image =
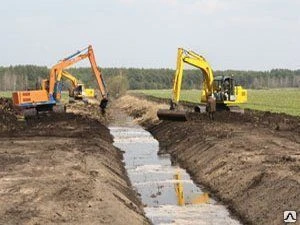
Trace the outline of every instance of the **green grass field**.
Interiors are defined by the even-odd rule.
[[[283,89],[279,89],[257,90],[248,90],[248,102],[245,104],[239,105],[243,108],[247,108],[265,111],[277,112],[281,112],[292,115],[300,116],[300,88],[285,88]],[[197,103],[201,102],[200,101],[200,90],[182,90],[181,95],[181,100]],[[161,98],[171,98],[171,90],[136,90],[134,91],[130,91],[130,93],[141,93]]]
[[[12,94],[13,93],[9,91],[3,92],[5,91],[1,91],[0,94],[0,99],[2,97],[7,98],[11,98]]]

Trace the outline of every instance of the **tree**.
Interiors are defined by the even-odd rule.
[[[110,78],[107,83],[108,83],[108,91],[111,97],[117,98],[125,94],[128,89],[129,85],[128,81],[127,76],[122,75],[118,75]]]

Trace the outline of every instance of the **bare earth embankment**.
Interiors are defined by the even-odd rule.
[[[0,216],[0,224],[12,225],[19,224],[106,224],[116,225],[133,224],[133,225],[148,224],[145,218],[141,203],[132,189],[122,162],[122,153],[112,145],[112,137],[105,125],[92,117],[97,117],[98,113],[82,115],[70,113],[53,115],[30,119],[25,122],[18,122],[10,110],[7,102],[2,101],[2,108],[0,108]],[[87,110],[91,111],[95,108],[91,107]],[[80,113],[79,107],[76,112]],[[85,108],[80,111],[87,111]]]
[[[126,96],[118,100],[117,104],[131,115],[136,118],[138,123],[143,125],[160,141],[160,153],[170,153],[174,163],[178,163],[190,173],[195,181],[211,191],[213,195],[225,203],[233,213],[239,217],[244,224],[267,225],[276,225],[283,224],[283,211],[288,210],[296,210],[300,214],[300,118],[279,114],[264,112],[246,111],[244,115],[225,112],[216,114],[216,120],[212,123],[205,114],[191,116],[192,120],[185,122],[158,121],[154,112],[161,107],[167,107],[154,102],[130,96]]]

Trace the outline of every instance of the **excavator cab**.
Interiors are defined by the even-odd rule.
[[[41,90],[46,90],[48,93],[49,89],[49,79],[43,79],[41,82]]]
[[[231,77],[225,76],[227,77],[221,76],[217,76],[216,78],[215,76],[213,83],[214,97],[215,97],[217,102],[231,101],[235,101],[236,99],[235,93],[234,90],[235,84],[235,80]]]
[[[236,84],[236,82],[233,76],[218,76],[214,78],[213,83],[213,94],[216,100],[217,104],[218,105],[222,105],[226,110],[230,110],[230,106],[247,102],[247,90],[246,90],[241,86]],[[204,91],[203,90],[201,98],[201,102],[206,102],[206,96]]]
[[[84,84],[78,84],[73,90],[73,95],[75,100],[79,100],[78,99],[82,100],[85,95],[85,89]]]
[[[56,81],[54,88],[54,90],[53,94],[56,101],[58,102],[60,101],[62,96],[61,97],[61,93],[63,88],[63,83],[60,81]],[[47,90],[45,91],[49,92],[49,79],[43,79],[41,82],[41,90]]]

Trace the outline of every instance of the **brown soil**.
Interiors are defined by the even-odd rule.
[[[0,98],[0,132],[14,132],[14,131],[22,128],[22,123],[19,123],[16,116],[17,112],[13,109],[11,100],[9,99],[4,98]]]
[[[255,224],[259,225],[272,224],[283,224],[283,211],[288,210],[296,210],[300,214],[300,118],[267,112],[247,111],[243,114],[239,114],[227,112],[217,113],[215,122],[209,121],[208,116],[190,113],[188,122],[173,122],[169,121],[159,122],[155,116],[148,117],[144,112],[151,111],[157,108],[157,103],[138,98],[128,96],[119,100],[118,104],[132,115],[140,115],[137,121],[147,127],[160,143],[160,153],[170,153],[174,163],[179,163],[182,167],[186,168],[196,182],[204,186],[216,197],[227,205],[233,214],[239,217],[244,224]]]
[[[0,124],[7,126],[0,133],[0,224],[121,224],[137,224],[149,224],[144,215],[141,204],[136,194],[132,189],[122,162],[122,153],[112,145],[112,138],[107,127],[98,122],[106,119],[92,119],[97,113],[81,115],[71,113],[63,114],[42,115],[38,118],[34,117],[22,122],[17,121],[15,115],[6,110],[0,112]],[[6,120],[8,114],[11,120]],[[77,113],[87,110],[78,110]],[[90,112],[94,110],[89,108]],[[23,125],[18,127],[20,123]]]

